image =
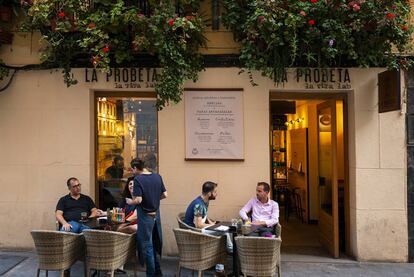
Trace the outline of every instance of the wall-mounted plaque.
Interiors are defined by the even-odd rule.
[[[225,90],[213,89],[209,89],[197,90],[185,90],[185,120],[186,142],[186,160],[244,160],[243,98],[243,93],[242,89],[229,89]]]
[[[378,74],[378,98],[379,104],[378,102],[379,113],[382,113],[391,111],[400,110],[401,106],[400,85],[400,71],[394,70],[389,70]]]

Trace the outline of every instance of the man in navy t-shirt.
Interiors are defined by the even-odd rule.
[[[146,168],[143,161],[137,159],[131,160],[131,166],[134,172],[137,176],[134,179],[133,199],[126,199],[128,205],[137,205],[138,228],[137,233],[137,247],[138,257],[141,264],[142,265],[146,264],[146,273],[147,277],[153,277],[162,276],[161,269],[157,253],[161,255],[162,243],[161,221],[160,212],[160,200],[167,197],[167,192],[161,176],[157,173],[153,173]]]
[[[190,226],[201,229],[208,226],[216,224],[215,222],[208,218],[207,215],[209,203],[210,200],[215,200],[217,195],[217,184],[210,181],[208,181],[203,184],[202,189],[202,195],[199,196],[191,202],[186,211],[185,218],[185,223]]]

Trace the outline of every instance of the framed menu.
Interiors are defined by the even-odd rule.
[[[243,161],[244,159],[243,90],[241,89],[189,89],[184,92],[185,106],[186,160],[236,160]]]

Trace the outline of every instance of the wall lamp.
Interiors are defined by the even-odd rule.
[[[300,117],[302,118],[293,119],[285,122],[286,127],[287,126],[297,124],[299,124],[305,121],[305,118],[304,117]]]

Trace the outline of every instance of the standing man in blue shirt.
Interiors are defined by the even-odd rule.
[[[126,201],[128,205],[137,205],[138,228],[137,233],[137,249],[139,261],[142,266],[146,263],[146,273],[147,277],[157,277],[162,276],[162,273],[159,260],[157,254],[161,255],[162,247],[162,236],[160,214],[160,200],[167,197],[167,192],[161,176],[157,173],[153,173],[147,169],[142,160],[136,159],[131,160],[131,165],[133,172],[138,175],[134,179],[133,199],[127,198]]]

